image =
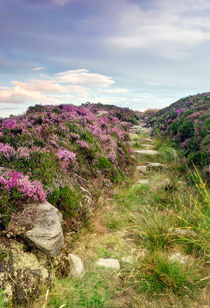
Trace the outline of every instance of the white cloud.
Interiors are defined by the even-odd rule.
[[[31,81],[23,83],[23,82],[16,81],[12,81],[12,84],[29,91],[50,92],[48,93],[55,92],[66,92],[67,90],[67,88],[63,86],[58,83],[48,80],[31,80]]]
[[[76,85],[93,86],[97,86],[106,87],[111,85],[115,83],[112,79],[112,78],[101,74],[95,73],[89,73],[89,71],[85,69],[78,69],[76,70],[70,70],[56,74],[58,80],[63,83],[67,83]]]
[[[142,10],[137,4],[128,4],[121,10],[116,18],[116,25],[114,33],[105,40],[105,44],[110,44],[110,45],[126,49],[146,49],[172,59],[183,59],[191,55],[191,48],[199,45],[210,39],[210,24],[209,11],[205,11],[210,9],[210,1],[206,0],[201,1],[188,0],[186,1],[176,0],[176,2],[169,0],[157,0],[151,10]]]
[[[100,89],[100,92],[109,93],[126,93],[130,91],[127,89],[121,88],[117,88],[115,89]]]
[[[80,103],[85,101],[90,100],[90,92],[93,87],[98,86],[103,87],[107,87],[115,82],[111,78],[97,73],[89,73],[88,70],[82,69],[76,70],[71,70],[64,72],[58,73],[55,75],[43,75],[41,79],[32,79],[26,82],[21,82],[16,80],[11,82],[11,87],[0,88],[0,103],[7,104],[15,104],[34,103],[53,104],[68,103],[70,100],[77,103],[80,101]],[[89,85],[89,87],[85,87],[81,85]],[[97,89],[93,92],[96,93]],[[112,89],[110,93],[112,93]]]
[[[44,70],[47,68],[43,67],[36,67],[31,70],[35,71],[39,71]]]

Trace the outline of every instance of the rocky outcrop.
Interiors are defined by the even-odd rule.
[[[38,296],[40,292],[40,286],[44,284],[49,284],[51,281],[49,273],[44,263],[45,259],[43,255],[42,258],[43,262],[41,263],[36,256],[32,253],[24,251],[24,245],[20,243],[13,240],[3,240],[5,241],[0,243],[0,289],[4,290],[4,295],[5,300],[12,300],[16,305],[20,305],[20,307],[28,307],[27,302],[33,298]]]

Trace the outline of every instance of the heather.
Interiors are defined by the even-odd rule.
[[[179,145],[184,155],[186,156],[189,163],[194,163],[203,167],[209,166],[209,151],[208,146],[210,138],[210,119],[209,115],[210,99],[210,92],[193,96],[190,96],[179,100],[168,107],[163,109],[156,113],[148,113],[145,119],[148,125],[154,127],[157,132],[164,136],[170,136],[173,140],[173,141]]]
[[[83,196],[80,186],[88,188],[95,200],[99,197],[101,189],[109,188],[115,183],[120,182],[129,170],[129,165],[132,160],[132,156],[126,145],[127,131],[131,125],[137,122],[138,116],[127,108],[119,108],[114,106],[92,105],[88,103],[79,107],[72,105],[44,106],[38,105],[29,108],[25,115],[12,117],[0,120],[0,164],[2,172],[0,179],[1,196],[0,201],[1,227],[5,228],[12,213],[19,210],[23,204],[48,200],[54,205],[61,209],[67,218],[73,216],[80,220],[81,213],[88,212],[87,206],[83,207]]]

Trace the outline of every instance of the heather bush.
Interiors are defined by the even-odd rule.
[[[11,213],[17,210],[24,203],[35,201],[40,202],[46,198],[64,212],[66,216],[71,215],[71,210],[77,211],[81,197],[77,185],[94,179],[101,178],[98,182],[98,191],[107,186],[103,184],[119,182],[126,174],[128,165],[132,161],[130,158],[131,154],[125,144],[128,129],[133,123],[137,123],[138,117],[135,113],[127,108],[120,108],[113,106],[108,106],[86,104],[80,107],[72,105],[42,106],[37,105],[29,108],[26,114],[5,119],[0,119],[0,166],[11,170],[12,174],[16,172],[19,176],[18,181],[25,181],[29,187],[34,188],[40,183],[40,192],[44,194],[45,198],[36,195],[30,195],[25,191],[20,190],[17,185],[8,191],[2,179],[1,188],[1,196],[2,213],[9,220]],[[0,176],[5,179],[0,171]]]

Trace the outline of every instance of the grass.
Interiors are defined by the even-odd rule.
[[[150,181],[151,185],[134,185],[140,175],[134,174],[132,179],[117,186],[113,198],[102,199],[94,218],[87,229],[83,229],[77,236],[77,241],[70,243],[73,252],[81,257],[84,261],[86,270],[84,276],[79,279],[73,279],[69,277],[57,279],[55,285],[50,291],[46,303],[46,307],[102,307],[106,308],[139,307],[140,302],[142,307],[160,308],[171,307],[208,307],[208,262],[209,246],[208,242],[209,234],[209,192],[197,169],[191,175],[195,185],[192,185],[192,180],[187,183],[185,174],[186,168],[179,160],[179,153],[172,148],[172,144],[166,140],[162,141],[158,139],[154,144],[160,152],[159,156],[151,159],[167,164],[167,170],[159,171],[150,171],[146,176]],[[95,266],[95,262],[99,257],[108,258],[117,258],[122,266],[119,272],[115,272]],[[165,178],[171,178],[170,189],[160,188],[154,189],[156,183]],[[173,253],[177,253],[187,260],[185,264],[169,258]],[[135,264],[128,264],[122,261],[123,256],[131,256]],[[40,307],[45,300],[45,292],[39,299],[34,307]],[[143,157],[135,163],[144,165],[150,157]]]

